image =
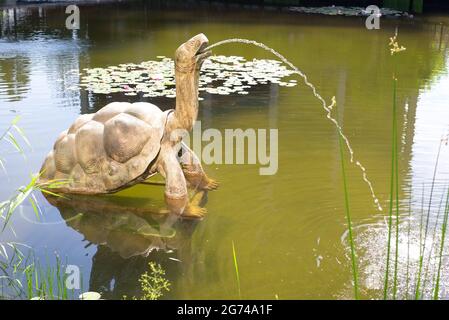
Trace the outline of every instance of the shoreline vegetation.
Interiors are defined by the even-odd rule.
[[[324,8],[341,7],[344,12],[345,9],[351,9],[351,7],[361,7],[365,8],[370,5],[375,5],[381,8],[386,8],[414,14],[426,13],[438,10],[449,10],[449,2],[442,0],[437,0],[429,2],[422,0],[363,0],[359,1],[353,0],[261,0],[239,0],[189,1],[188,2],[176,0],[162,1],[164,0],[151,0],[148,4],[155,7],[166,8],[179,6],[184,7],[200,5],[201,6],[216,6],[253,8],[278,9],[293,11],[300,11],[304,8]],[[95,5],[99,4],[97,0],[4,0],[0,0],[0,7],[5,6],[56,5],[66,4]],[[102,4],[118,2],[117,0],[103,0]],[[327,14],[318,10],[316,13]],[[136,0],[128,0],[130,4]],[[335,16],[341,14],[331,14]],[[398,13],[392,13],[393,16]],[[343,11],[342,15],[345,15]]]

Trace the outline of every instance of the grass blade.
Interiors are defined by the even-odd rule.
[[[442,233],[440,245],[438,267],[436,279],[434,290],[434,297],[433,295],[434,300],[438,300],[439,296],[440,276],[441,275],[442,259],[444,246],[447,227],[449,212],[449,188],[448,190],[446,200],[444,216],[444,218],[442,226]]]
[[[421,275],[422,273],[423,260],[425,253],[427,236],[430,217],[431,206],[432,202],[433,194],[438,166],[441,149],[442,143],[443,145],[443,140],[441,140],[439,146],[435,164],[433,176],[431,186],[429,202],[427,214],[427,218],[426,225],[424,233],[424,241],[422,245],[422,252],[420,256],[419,263],[417,279],[417,282],[415,290],[415,298],[416,300],[420,298]]]
[[[386,267],[384,285],[384,292],[383,297],[385,301],[388,295],[389,281],[390,254],[391,250],[391,236],[392,230],[393,210],[394,194],[395,182],[395,178],[396,156],[397,158],[396,149],[397,132],[396,109],[396,92],[397,80],[394,76],[393,81],[393,100],[392,135],[392,144],[391,167],[390,190],[389,217],[388,215],[388,233],[387,246]]]
[[[343,142],[341,137],[338,133],[339,144],[340,158],[342,174],[344,194],[345,208],[346,217],[348,228],[349,242],[351,253],[351,260],[353,277],[354,287],[354,297],[357,301],[359,297],[358,288],[358,271],[355,250],[355,245],[353,237],[352,222],[350,211],[349,202],[349,195],[347,185],[346,173],[345,168],[344,159]],[[333,99],[333,104],[336,105],[335,99]]]
[[[233,240],[232,242],[233,260],[235,272],[236,274],[237,283],[238,287],[239,298],[241,299],[242,298],[241,293],[241,288],[239,272],[238,264],[237,259],[235,247],[234,242]]]
[[[398,270],[398,264],[399,242],[399,225],[400,221],[399,216],[399,174],[398,149],[399,151],[398,144],[397,121],[396,116],[397,118],[396,111],[396,100],[397,82],[397,78],[394,81],[394,93],[395,91],[394,98],[395,96],[394,103],[395,128],[394,135],[394,147],[395,169],[395,191],[396,197],[395,201],[396,207],[396,217],[395,250],[394,272],[393,289],[393,298],[395,301],[397,294]]]

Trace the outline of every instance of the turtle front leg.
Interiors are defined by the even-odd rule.
[[[220,184],[217,181],[208,177],[202,167],[200,161],[194,152],[182,141],[181,145],[179,161],[181,165],[184,175],[188,183],[190,188],[208,191],[216,190]]]
[[[196,201],[189,202],[186,179],[177,158],[175,153],[170,150],[167,152],[162,152],[165,150],[161,150],[162,156],[161,162],[158,171],[164,176],[166,181],[165,194],[165,201],[170,212],[190,218],[202,218],[207,211],[205,208],[200,207]]]

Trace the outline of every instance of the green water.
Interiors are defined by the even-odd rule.
[[[1,146],[8,173],[0,173],[0,200],[6,199],[17,187],[28,182],[30,172],[37,172],[59,133],[68,127],[79,114],[95,112],[110,101],[137,101],[137,98],[122,95],[106,96],[66,89],[80,82],[79,76],[67,71],[155,59],[159,55],[172,56],[177,46],[195,34],[204,32],[212,43],[229,38],[245,38],[260,41],[280,52],[305,73],[327,101],[336,96],[339,106],[339,120],[358,158],[366,168],[382,207],[388,207],[389,191],[393,60],[388,49],[389,38],[398,26],[400,43],[408,49],[399,56],[397,65],[400,150],[399,162],[401,210],[406,219],[409,199],[418,216],[423,185],[431,182],[440,137],[449,127],[449,86],[448,63],[449,16],[427,16],[409,20],[382,19],[380,30],[366,30],[363,19],[301,15],[282,12],[206,6],[194,10],[185,8],[156,8],[137,2],[132,5],[112,4],[81,8],[81,29],[75,33],[64,29],[64,6],[36,6],[0,10],[0,128],[4,128],[18,114],[33,148],[25,151],[26,159],[5,145]],[[156,261],[165,268],[172,287],[166,298],[179,299],[239,298],[231,246],[234,241],[239,267],[242,297],[260,299],[351,298],[353,293],[337,134],[317,100],[298,78],[299,86],[287,88],[272,84],[253,87],[248,95],[204,95],[199,114],[203,129],[270,128],[279,130],[279,168],[276,175],[259,176],[259,165],[205,165],[206,172],[221,183],[219,190],[209,193],[206,205],[209,214],[201,221],[174,221],[169,217],[149,216],[163,206],[163,186],[140,185],[104,199],[80,199],[56,208],[38,196],[44,215],[38,222],[29,204],[18,209],[12,220],[16,236],[9,229],[0,235],[0,241],[18,241],[32,246],[36,256],[43,260],[56,252],[69,263],[80,267],[83,274],[83,288],[101,292],[108,298],[137,295],[139,289],[137,279],[149,261]],[[386,212],[378,212],[357,168],[347,164],[351,208],[361,264],[362,298],[381,297]],[[245,45],[229,44],[214,49],[215,54],[240,55],[246,58],[275,58],[259,48]],[[442,147],[435,191],[435,207],[449,179],[449,150]],[[173,99],[160,98],[149,101],[165,109],[175,106]],[[415,260],[420,251],[415,246],[408,252]]]

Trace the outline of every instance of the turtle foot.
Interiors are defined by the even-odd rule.
[[[208,179],[208,180],[207,184],[202,188],[205,190],[212,191],[218,189],[219,185],[219,182],[213,179]]]
[[[203,218],[206,213],[207,213],[207,209],[196,205],[189,204],[184,210],[183,214],[182,212],[182,217],[187,218],[192,218],[199,219]]]

